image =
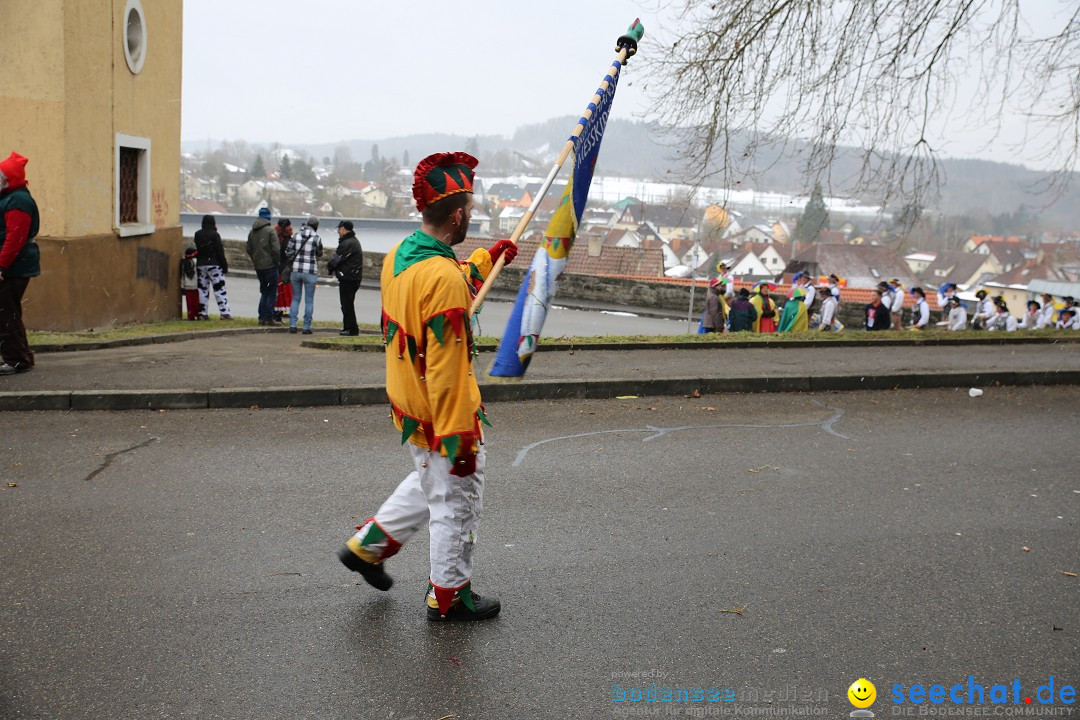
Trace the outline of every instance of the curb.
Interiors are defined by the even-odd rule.
[[[955,387],[1080,385],[1080,370],[1059,371],[928,373],[908,375],[872,375],[786,376],[731,378],[616,379],[581,381],[504,382],[480,384],[486,402],[567,399],[610,399],[622,396],[660,396],[702,394],[881,390],[947,388]],[[319,386],[284,388],[171,389],[74,391],[0,392],[0,411],[53,410],[93,410],[267,408],[380,405],[388,402],[383,384],[348,387]]]
[[[1080,332],[1074,335],[1017,337],[1004,334],[1000,337],[970,338],[929,337],[840,340],[795,340],[671,342],[604,342],[577,344],[563,341],[541,343],[536,348],[535,352],[600,350],[605,351],[632,350],[656,350],[790,348],[798,349],[848,347],[911,347],[982,346],[1075,344],[1080,342]],[[337,342],[323,340],[307,340],[300,344],[304,347],[323,350],[369,352],[384,352],[384,345]],[[478,343],[473,346],[480,352],[493,352],[498,349],[496,344]],[[361,333],[367,335],[376,335],[379,333]]]
[[[209,338],[240,335],[284,333],[288,333],[288,324],[278,327],[245,327],[175,333],[79,343],[40,344],[31,346],[31,350],[36,353],[65,352],[92,350],[98,350],[172,343]],[[337,328],[314,328],[315,333],[325,332],[337,334]],[[367,331],[361,330],[361,334],[378,335],[377,331]]]
[[[1022,336],[1002,333],[998,337],[970,338],[930,337],[891,337],[874,340],[868,339],[845,340],[824,338],[820,340],[707,341],[683,343],[645,341],[577,344],[571,341],[546,341],[536,347],[536,352],[599,350],[607,351],[630,350],[737,349],[770,348],[869,347],[992,346],[1035,344],[1080,344],[1080,333],[1056,335]],[[280,327],[244,327],[174,333],[78,343],[41,344],[31,345],[31,350],[43,353],[109,349],[171,343],[226,336],[288,332],[288,326]],[[332,342],[325,339],[301,341],[301,346],[313,349],[337,351],[383,352],[383,345],[359,344]],[[494,352],[498,345],[482,343],[475,346],[480,352]],[[380,331],[361,329],[361,335],[378,336]],[[315,328],[316,333],[336,333],[335,328]]]
[[[202,331],[182,332],[159,335],[152,335],[112,340],[93,341],[82,343],[62,343],[31,345],[31,350],[37,353],[80,351],[85,350],[96,350],[172,343],[200,339],[236,335],[281,332],[284,328],[250,327],[248,328],[234,328]]]

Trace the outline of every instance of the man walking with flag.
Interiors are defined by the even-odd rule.
[[[338,554],[341,562],[379,590],[389,590],[393,582],[383,563],[399,551],[417,529],[427,523],[430,536],[430,574],[427,598],[428,620],[481,620],[496,616],[501,608],[499,600],[472,592],[472,557],[482,508],[485,456],[481,423],[488,424],[472,365],[474,355],[469,313],[474,292],[501,254],[508,264],[518,252],[512,241],[499,241],[489,250],[477,249],[466,262],[459,263],[451,247],[465,240],[473,207],[474,156],[459,152],[434,154],[421,161],[414,174],[413,194],[423,218],[421,228],[396,246],[385,256],[381,278],[387,388],[393,421],[411,457],[414,469]]]

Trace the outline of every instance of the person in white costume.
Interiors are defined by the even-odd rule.
[[[838,297],[832,293],[828,286],[823,286],[821,295],[823,299],[820,310],[820,318],[819,329],[823,331],[837,331],[843,326],[837,327],[838,323],[835,315],[839,304]]]
[[[1020,320],[1019,324],[1019,328],[1028,330],[1039,329],[1046,327],[1041,305],[1038,301],[1030,300],[1027,304],[1027,311]]]
[[[926,300],[924,291],[920,287],[912,288],[912,294],[916,299],[916,303],[912,315],[912,324],[910,329],[915,330],[922,331],[927,329],[929,325],[930,311],[928,301]]]
[[[1048,293],[1043,293],[1041,297],[1041,317],[1042,327],[1054,327],[1056,310],[1052,295]]]
[[[1002,296],[998,296],[993,299],[994,307],[994,312],[988,319],[986,323],[986,329],[991,331],[996,330],[1015,331],[1018,327],[1018,321],[1010,313],[1006,303]]]
[[[943,309],[948,309],[950,305],[950,299],[956,295],[957,287],[956,283],[949,282],[940,286],[937,294],[938,306]]]
[[[904,286],[898,279],[894,278],[889,283],[891,294],[890,311],[892,324],[892,328],[900,330],[902,327],[902,316],[904,300]]]
[[[962,331],[967,329],[967,313],[958,296],[953,295],[949,300],[948,330],[953,331]]]
[[[989,296],[985,289],[981,289],[975,293],[978,301],[972,320],[972,329],[980,330],[987,329],[987,324],[990,318],[995,315],[997,311],[993,301]]]

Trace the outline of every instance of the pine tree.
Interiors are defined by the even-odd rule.
[[[262,179],[266,177],[266,172],[262,155],[257,155],[252,168],[251,173],[252,176],[257,179]]]
[[[798,222],[795,233],[796,240],[803,242],[818,242],[821,231],[829,228],[829,214],[824,202],[820,183],[816,183],[814,189],[801,217]]]

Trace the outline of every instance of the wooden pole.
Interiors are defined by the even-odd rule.
[[[518,223],[509,239],[513,243],[517,244],[533,217],[540,204],[574,147],[574,139],[579,138],[584,129],[584,124],[579,121],[561,151],[547,177],[527,210]],[[613,69],[614,63],[609,65],[604,75],[605,78],[582,115],[583,120],[588,121],[592,116],[594,107],[599,103],[610,84],[607,79],[609,72],[614,80],[629,57],[636,53],[636,41],[642,37],[643,30],[637,18],[626,34],[619,38],[617,54],[615,60],[619,66],[617,70]],[[505,253],[497,259],[488,276],[474,298],[470,310],[470,315],[475,314],[490,290],[496,278],[505,264]]]

